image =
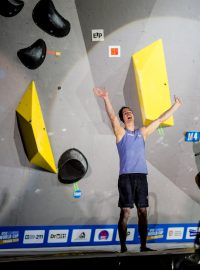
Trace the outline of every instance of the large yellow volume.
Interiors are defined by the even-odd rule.
[[[17,116],[20,132],[27,156],[30,162],[35,165],[53,173],[57,173],[57,169],[55,165],[54,159],[49,140],[44,121],[36,88],[34,81],[32,81],[28,87],[24,95],[18,105],[16,110]]]
[[[153,43],[141,50],[132,55],[132,57],[134,68],[139,99],[142,116],[143,125],[147,125],[160,116],[165,110],[169,109],[171,105],[171,101],[166,68],[165,59],[162,41],[161,38]],[[172,116],[160,125],[162,126],[173,126],[174,124],[173,116]]]

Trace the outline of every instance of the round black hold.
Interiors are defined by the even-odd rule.
[[[78,181],[83,178],[86,173],[88,169],[88,163],[86,158],[85,157],[78,149],[72,148],[63,153],[60,158],[58,162],[58,178],[61,183],[68,184],[74,183]]]
[[[200,173],[199,171],[195,178],[195,181],[199,189],[200,189]]]
[[[69,34],[70,30],[70,25],[69,21],[68,21],[59,14],[51,0],[40,0],[36,5],[34,9],[33,10],[32,15],[33,19],[36,24],[36,25],[49,34],[56,37],[63,37]]]
[[[0,7],[0,14],[5,17],[12,17],[16,15],[21,11],[24,6],[24,2],[19,0],[1,0]]]
[[[43,62],[46,56],[46,50],[47,50],[45,42],[41,39],[38,39],[38,40],[28,47],[23,49],[20,49],[17,53],[18,56],[20,60],[27,68],[31,69],[35,69],[39,67]]]

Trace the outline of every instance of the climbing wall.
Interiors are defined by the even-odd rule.
[[[145,81],[145,96],[152,92],[151,75],[157,77],[162,73],[154,74],[153,70],[148,71],[143,78],[132,58],[159,40],[162,40],[162,56],[156,53],[145,55],[143,61],[152,60],[152,55],[156,56],[157,63],[164,60],[167,83],[167,92],[161,93],[163,86],[159,88],[159,104],[149,104],[152,99],[148,98],[148,105],[153,112],[161,110],[165,108],[174,102],[174,95],[180,96],[184,104],[169,123],[159,128],[146,142],[146,155],[148,168],[149,198],[148,218],[149,224],[148,242],[162,246],[166,244],[193,245],[199,217],[199,190],[197,178],[200,168],[199,119],[200,115],[199,98],[199,75],[200,61],[199,14],[200,2],[193,0],[171,2],[166,0],[124,0],[101,0],[13,1],[3,0],[0,4],[0,27],[1,31],[0,48],[0,210],[0,249],[43,248],[53,249],[59,247],[67,250],[85,248],[119,249],[117,226],[119,214],[117,182],[118,178],[119,162],[114,135],[102,101],[95,97],[92,90],[94,86],[99,86],[107,89],[116,112],[124,105],[130,106],[134,111],[137,128],[145,123],[141,113],[148,108],[142,104],[138,94],[143,88]],[[129,224],[128,245],[135,245],[139,243],[137,227],[137,215],[134,207]]]

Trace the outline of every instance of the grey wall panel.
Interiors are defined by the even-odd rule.
[[[115,2],[114,8],[112,1],[107,1],[108,9],[116,15],[114,21],[109,17],[105,10],[105,3],[101,5],[96,14],[94,5],[91,5],[91,1],[82,2],[77,0],[76,2],[86,46],[88,50],[91,68],[96,84],[107,88],[115,106],[116,111],[125,103],[134,109],[134,95],[129,92],[135,92],[135,82],[129,78],[134,75],[131,63],[130,56],[135,52],[150,44],[161,37],[163,41],[172,100],[174,94],[181,96],[184,102],[184,107],[174,116],[176,125],[172,128],[164,128],[164,137],[160,137],[158,133],[153,135],[147,143],[147,158],[149,162],[194,200],[199,202],[199,190],[196,185],[195,180],[195,176],[198,171],[198,160],[194,158],[194,154],[192,150],[192,144],[189,144],[184,141],[184,132],[188,130],[196,130],[199,120],[199,106],[190,106],[194,103],[194,99],[198,100],[198,78],[197,74],[199,69],[199,42],[198,35],[199,29],[198,14],[199,4],[196,0],[191,2],[185,1],[176,1],[176,3],[169,1],[148,1],[148,9],[147,2],[138,5],[143,11],[140,18],[134,13],[136,9],[131,6],[134,2],[124,1],[125,8],[120,7],[120,1]],[[93,46],[89,35],[89,29],[97,28],[101,28],[102,19],[105,30],[106,38],[104,42],[100,42]],[[110,45],[120,45],[122,57],[115,59],[109,59],[106,49]],[[127,11],[127,15],[128,19],[123,20],[123,12],[126,10],[128,5],[132,12]],[[143,4],[146,4],[146,15],[145,17]],[[108,30],[110,25],[112,25],[112,32]],[[140,121],[136,124],[140,125]]]

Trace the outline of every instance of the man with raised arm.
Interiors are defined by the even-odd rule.
[[[119,156],[120,164],[118,184],[119,196],[118,206],[121,208],[118,224],[118,230],[121,248],[121,252],[126,252],[127,250],[126,244],[127,230],[127,224],[130,217],[131,211],[135,204],[137,209],[138,223],[138,230],[140,237],[140,251],[149,251],[153,250],[146,246],[148,224],[147,217],[147,207],[149,206],[148,199],[148,186],[147,177],[148,171],[145,156],[145,142],[149,135],[153,133],[159,126],[163,122],[173,115],[173,114],[182,104],[180,97],[175,97],[175,100],[172,106],[147,126],[136,129],[134,121],[134,115],[131,109],[125,106],[120,109],[118,114],[121,121],[123,122],[124,126],[121,126],[120,122],[114,111],[113,107],[109,98],[108,92],[104,89],[94,87],[94,91],[95,95],[103,99],[106,111],[111,122],[114,134],[116,138],[116,143]]]

